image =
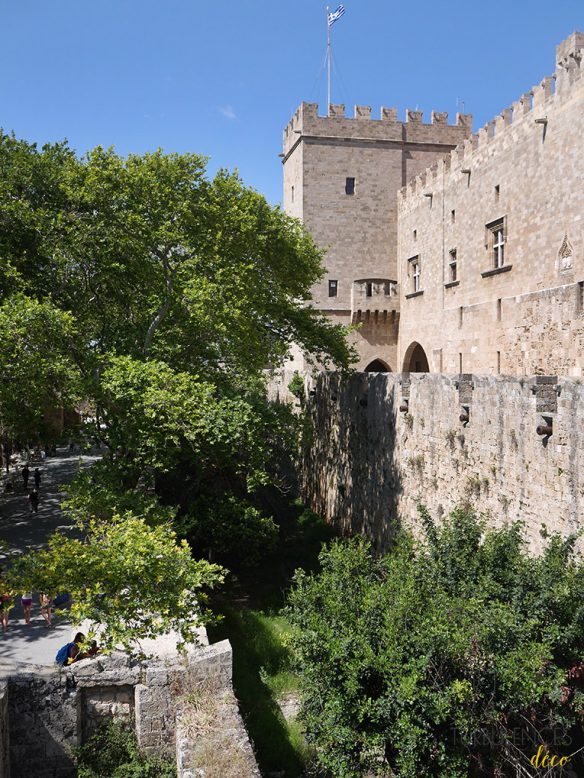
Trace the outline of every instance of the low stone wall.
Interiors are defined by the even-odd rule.
[[[231,682],[232,651],[228,640],[213,645],[193,648],[186,656],[133,662],[128,655],[119,653],[80,662],[65,669],[56,669],[33,665],[0,664],[0,778],[67,778],[75,774],[72,749],[83,743],[103,717],[133,720],[139,744],[145,752],[175,758],[177,718],[181,715],[184,691],[188,687],[192,675],[213,684],[218,694],[232,693]],[[247,739],[244,728],[241,735]],[[249,753],[253,756],[248,742]]]
[[[436,518],[468,499],[498,527],[518,518],[525,522],[525,533],[532,552],[540,552],[543,542],[540,532],[542,524],[565,535],[582,527],[584,504],[584,388],[578,380],[541,376],[522,379],[493,376],[426,374],[357,374],[345,380],[337,372],[306,379],[306,405],[313,429],[306,446],[301,476],[303,496],[311,508],[344,531],[365,533],[379,548],[386,547],[399,523],[417,527],[417,502],[422,501]],[[537,426],[552,426],[552,435],[538,435]]]

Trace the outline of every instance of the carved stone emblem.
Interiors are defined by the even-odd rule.
[[[567,270],[572,268],[573,248],[566,233],[558,253],[559,265],[560,270]]]

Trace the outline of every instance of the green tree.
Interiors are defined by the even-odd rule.
[[[18,293],[9,297],[0,307],[0,427],[4,437],[26,441],[35,439],[39,434],[47,438],[44,426],[45,414],[49,409],[72,405],[80,397],[81,385],[81,373],[74,359],[76,351],[76,332],[72,315],[55,307],[50,301],[40,302]]]
[[[52,534],[46,549],[29,552],[18,559],[6,575],[12,591],[26,591],[34,588],[54,595],[67,590],[72,596],[71,616],[73,623],[90,622],[93,630],[98,632],[100,645],[106,650],[122,647],[139,651],[139,640],[177,631],[182,644],[196,641],[196,629],[211,617],[205,602],[208,590],[222,581],[222,569],[203,560],[195,560],[186,541],[178,541],[169,524],[150,527],[141,519],[127,513],[113,516],[107,520],[90,520],[77,527],[84,537],[78,538],[61,533]]]
[[[357,540],[333,543],[321,556],[322,572],[313,576],[298,573],[291,597],[290,615],[297,629],[294,646],[304,692],[302,714],[309,741],[315,745],[323,765],[337,776],[387,773],[389,767],[397,776],[515,776],[520,769],[531,775],[529,760],[544,743],[556,754],[572,754],[583,746],[584,680],[584,567],[574,551],[574,538],[551,537],[541,558],[530,558],[526,552],[520,525],[488,531],[471,510],[456,510],[440,529],[423,510],[427,539],[419,543],[406,533],[387,556],[375,558],[365,542]],[[573,757],[572,767],[582,769],[581,757]]]

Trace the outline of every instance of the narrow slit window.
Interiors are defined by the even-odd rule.
[[[496,318],[500,323],[502,316],[502,302],[501,298],[497,298],[496,313]]]
[[[294,203],[295,197],[295,188],[293,185],[291,188],[291,202]]]
[[[371,297],[372,295],[372,282],[366,282],[366,295],[367,297]]]
[[[455,223],[456,219],[456,213],[455,209],[452,209],[451,212],[451,222],[454,223]]]
[[[498,202],[500,197],[500,185],[496,185],[494,189],[495,193],[495,202]]]
[[[353,177],[347,177],[346,180],[345,187],[345,191],[346,195],[354,195],[355,193],[355,178]]]

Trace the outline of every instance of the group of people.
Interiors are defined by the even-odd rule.
[[[32,477],[34,481],[34,487],[29,490],[29,482],[31,477],[31,469],[26,462],[21,471],[24,490],[28,495],[29,506],[31,514],[38,512],[40,489],[42,475],[39,467],[35,467],[32,473]],[[11,479],[8,479],[4,486],[4,493],[9,494],[14,493],[14,485]]]
[[[69,598],[68,594],[60,595],[54,600],[47,594],[41,592],[39,596],[40,604],[40,612],[45,621],[47,627],[51,627],[53,614],[56,608],[66,604]],[[9,593],[4,590],[0,596],[0,621],[3,633],[8,627],[10,612],[14,604],[14,597]],[[30,625],[31,614],[33,602],[33,597],[32,592],[26,592],[21,597],[21,602],[23,609],[24,620],[26,625]]]

